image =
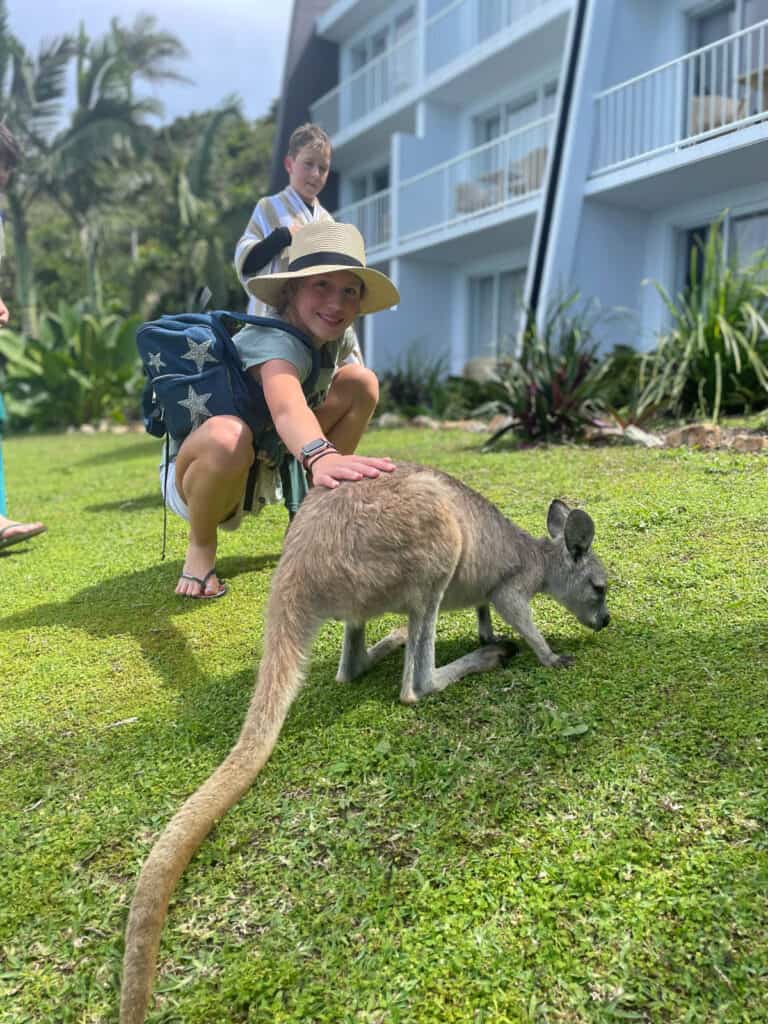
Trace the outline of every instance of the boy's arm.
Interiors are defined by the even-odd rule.
[[[271,263],[272,259],[285,248],[291,244],[292,233],[289,228],[281,226],[277,228],[269,235],[261,241],[256,241],[247,252],[241,264],[240,271],[240,276],[243,283],[250,277],[257,275],[264,267]]]

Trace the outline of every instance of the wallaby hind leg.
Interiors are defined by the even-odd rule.
[[[400,698],[403,703],[414,704],[423,696],[440,691],[469,674],[488,671],[505,662],[508,652],[505,644],[486,645],[436,669],[434,652],[436,623],[442,594],[429,606],[424,614],[409,616],[409,636],[406,651],[406,664]],[[413,674],[408,678],[409,656]]]
[[[340,660],[336,678],[338,682],[349,682],[361,676],[378,662],[406,643],[407,627],[402,627],[393,631],[368,649],[365,646],[365,623],[360,624],[346,622],[344,628],[344,635]]]

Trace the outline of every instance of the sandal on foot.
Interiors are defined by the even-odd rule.
[[[28,540],[46,531],[47,527],[43,525],[32,527],[18,534],[7,537],[5,536],[8,531],[23,526],[23,523],[13,522],[0,529],[0,549]]]
[[[211,576],[216,574],[215,568],[212,568],[204,577],[200,578],[185,572],[181,573],[180,578],[197,583],[200,587],[200,593],[196,595],[187,594],[177,595],[178,596],[189,598],[197,600],[200,599],[213,599],[223,597],[227,592],[227,586],[222,583],[217,593],[205,594],[206,585]]]

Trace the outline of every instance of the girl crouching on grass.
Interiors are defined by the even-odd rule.
[[[344,333],[358,315],[386,309],[399,303],[398,290],[386,275],[366,267],[363,239],[354,225],[316,222],[299,230],[292,241],[287,272],[253,277],[247,283],[249,292],[276,309],[281,319],[304,334],[320,355],[318,375],[311,393],[305,396],[302,385],[312,373],[312,354],[305,344],[276,321],[273,327],[248,325],[233,337],[244,367],[262,387],[272,421],[258,453],[257,510],[266,502],[280,500],[278,469],[287,455],[294,455],[311,477],[313,485],[334,489],[340,482],[378,476],[395,468],[390,459],[358,456],[354,453],[378,402],[378,380],[372,371],[353,361],[345,350]],[[227,593],[215,570],[218,529],[237,530],[243,517],[246,483],[256,455],[251,429],[238,416],[220,415],[207,419],[188,436],[171,458],[165,483],[166,505],[189,522],[188,548],[175,593],[188,598],[215,598]]]

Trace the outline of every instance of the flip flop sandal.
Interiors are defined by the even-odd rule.
[[[200,587],[200,593],[196,595],[183,594],[179,596],[196,600],[203,600],[214,599],[222,597],[226,594],[228,589],[223,583],[217,593],[205,594],[205,589],[207,582],[217,571],[213,568],[202,578],[200,578],[188,573],[182,572],[179,578],[197,583]]]
[[[28,540],[46,531],[47,527],[43,525],[31,529],[18,535],[5,538],[5,534],[10,530],[24,524],[14,522],[5,527],[0,528],[0,549]]]

